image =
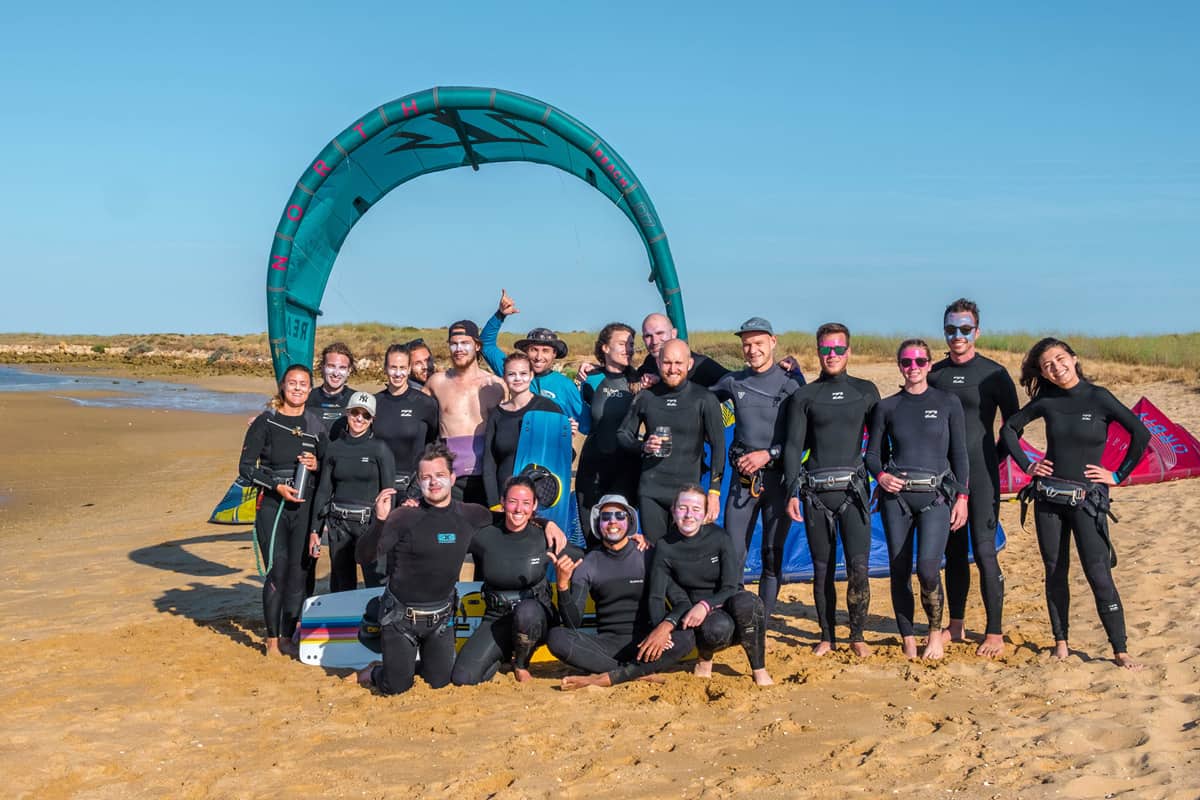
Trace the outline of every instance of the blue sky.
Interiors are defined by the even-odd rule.
[[[1200,285],[1200,66],[1200,6],[1188,3],[832,4],[477,4],[193,3],[185,13],[138,2],[102,7],[71,2],[30,7],[7,18],[0,58],[0,145],[7,158],[0,208],[1,272],[7,303],[0,330],[61,333],[265,331],[264,277],[274,228],[296,178],[328,140],[372,107],[433,85],[489,85],[532,95],[583,120],[616,148],[646,186],[668,231],[692,329],[732,328],[749,315],[764,314],[780,329],[808,330],[834,317],[865,333],[931,333],[947,300],[966,294],[982,304],[985,329],[1104,333],[1195,331]],[[600,193],[550,167],[496,165],[423,177],[392,192],[350,233],[324,296],[324,322],[369,321],[425,326],[489,314],[503,285],[522,306],[514,328],[594,329],[614,318],[635,322],[661,304],[649,283],[645,251],[628,221]]]

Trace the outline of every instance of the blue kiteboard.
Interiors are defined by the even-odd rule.
[[[534,410],[523,414],[514,465],[513,474],[520,474],[528,465],[535,465],[543,468],[553,475],[557,483],[556,491],[544,494],[540,491],[538,515],[555,522],[575,545],[584,546],[578,519],[574,494],[571,490],[572,464],[572,434],[569,417],[557,412]]]

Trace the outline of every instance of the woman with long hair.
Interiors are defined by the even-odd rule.
[[[1068,635],[1070,594],[1068,579],[1070,548],[1072,534],[1103,626],[1113,650],[1115,663],[1127,669],[1141,669],[1128,653],[1124,613],[1111,571],[1117,560],[1108,533],[1109,487],[1123,482],[1137,465],[1151,437],[1145,426],[1107,390],[1087,380],[1070,345],[1051,336],[1036,342],[1022,362],[1020,382],[1032,401],[1006,421],[1000,433],[1011,457],[1033,478],[1022,499],[1033,498],[1038,542],[1044,565],[1047,606],[1055,642],[1054,655],[1061,660],[1069,656]],[[1115,472],[1100,464],[1107,440],[1108,425],[1114,421],[1126,429],[1131,438],[1127,452]],[[1045,422],[1047,448],[1044,459],[1031,461],[1020,446],[1020,435],[1029,423],[1039,418]]]
[[[439,409],[437,401],[412,384],[412,371],[415,363],[410,345],[392,344],[385,353],[385,387],[375,397],[377,411],[372,429],[375,437],[385,442],[391,451],[395,466],[396,506],[407,498],[418,499],[420,493],[413,480],[420,454],[426,446],[436,441],[439,435]]]

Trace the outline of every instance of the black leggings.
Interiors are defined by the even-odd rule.
[[[721,607],[713,609],[695,631],[697,649],[701,660],[712,660],[714,653],[737,643],[741,645],[749,661],[751,669],[765,668],[765,614],[762,599],[742,589],[733,595]]]
[[[311,503],[295,503],[283,501],[274,491],[263,491],[261,503],[256,511],[255,532],[263,566],[267,571],[264,582],[262,595],[267,638],[291,637],[298,621],[306,594],[306,579],[304,559],[308,539]],[[273,549],[271,543],[273,525],[275,529]]]
[[[761,510],[762,532],[760,547],[761,569],[759,592],[768,618],[774,613],[780,582],[786,541],[792,521],[786,512],[789,495],[783,483],[782,473],[777,470],[763,470],[762,493],[756,498],[752,496],[749,485],[743,483],[735,468],[724,510],[724,527],[731,535],[739,568],[739,579],[744,568],[747,551],[754,532],[755,524]]]
[[[889,552],[891,598],[898,628],[902,637],[913,637],[914,600],[911,585],[914,539],[917,545],[917,570],[922,604],[929,624],[929,634],[940,633],[944,606],[944,596],[940,568],[948,537],[951,507],[941,497],[931,506],[919,513],[914,513],[930,502],[931,492],[903,492],[899,495],[884,492],[879,505]],[[907,505],[907,510],[900,502],[901,497]]]
[[[640,643],[648,633],[636,634],[632,637],[618,633],[587,634],[575,629],[559,626],[549,632],[547,644],[552,654],[559,660],[588,674],[608,673],[611,683],[615,685],[668,669],[689,653],[695,645],[695,636],[691,630],[674,630],[671,635],[672,645],[655,661],[637,661],[637,653]]]
[[[534,650],[544,641],[553,618],[549,609],[536,599],[523,599],[510,613],[498,614],[488,611],[459,653],[453,667],[451,679],[455,685],[474,685],[491,679],[498,671],[502,663],[512,659],[517,668],[527,669]]]
[[[945,552],[946,593],[950,620],[962,620],[965,616],[965,610],[971,582],[970,567],[968,561],[968,535],[975,563],[980,575],[980,588],[986,616],[986,634],[1002,634],[1002,616],[1004,593],[1004,578],[998,561],[995,543],[999,502],[997,489],[998,477],[988,480],[972,481],[968,505],[968,526],[950,533]],[[995,469],[988,470],[985,462],[972,460],[970,470],[972,476],[995,476]]]
[[[619,494],[636,507],[638,500],[637,492],[640,467],[640,459],[626,457],[621,452],[607,456],[591,455],[586,462],[581,458],[576,477],[577,505],[582,529],[589,549],[599,546],[599,537],[591,528],[590,517],[592,509],[602,496],[609,494]]]
[[[469,503],[475,503],[489,508],[484,482],[482,475],[462,475],[457,478],[452,488],[452,495],[454,499]]]
[[[647,541],[653,544],[663,537],[669,529],[672,520],[671,513],[671,507],[674,501],[676,492],[672,490],[665,490],[643,485],[639,491],[638,505],[639,517],[642,532]]]
[[[1046,597],[1052,631],[1056,641],[1068,640],[1070,595],[1068,579],[1071,533],[1073,532],[1084,574],[1092,590],[1100,619],[1115,654],[1126,652],[1126,632],[1123,608],[1112,577],[1108,540],[1098,527],[1097,520],[1081,508],[1058,505],[1039,500],[1035,502],[1035,518],[1038,542],[1044,564]]]
[[[355,547],[359,537],[367,532],[372,524],[370,520],[364,523],[354,520],[342,519],[330,517],[326,525],[326,533],[330,562],[329,592],[351,591],[357,588],[358,566],[355,557]],[[378,568],[377,562],[362,566],[365,587],[369,588],[382,586],[386,577],[383,571]]]
[[[806,533],[813,566],[813,589],[816,612],[821,631],[821,640],[834,643],[836,623],[836,552],[835,529],[841,538],[847,573],[847,586],[846,595],[849,614],[850,642],[861,642],[870,602],[869,557],[872,531],[869,520],[857,505],[852,504],[835,517],[834,526],[830,526],[823,511],[817,509],[810,500],[805,499],[804,508]],[[847,499],[846,491],[829,491],[816,494],[822,505],[834,512]]]
[[[372,681],[382,694],[398,694],[409,690],[413,686],[418,652],[420,657],[421,675],[431,688],[441,688],[450,683],[455,657],[456,634],[451,612],[440,616],[415,620],[403,618],[388,623],[381,628],[381,638],[383,663],[372,671]]]

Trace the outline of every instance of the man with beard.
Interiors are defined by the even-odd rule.
[[[424,391],[429,378],[436,372],[436,368],[431,351],[422,338],[418,338],[407,343],[406,347],[410,355],[411,360],[409,382],[414,388]]]

